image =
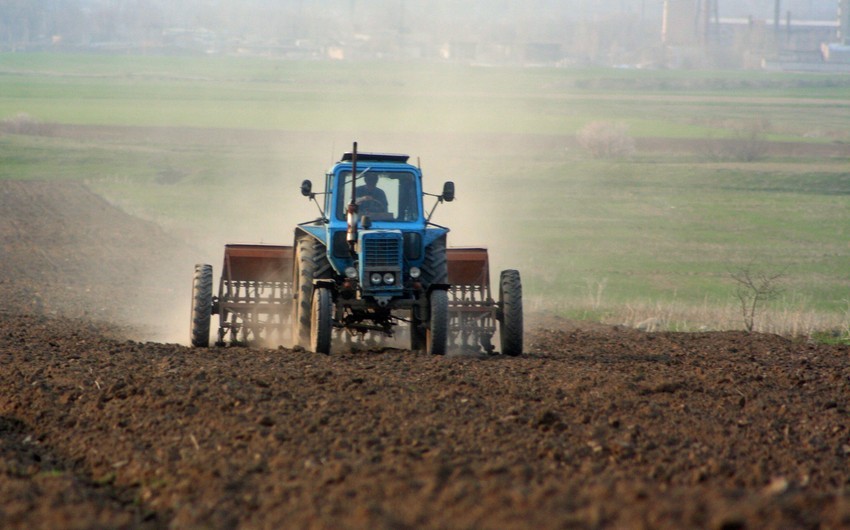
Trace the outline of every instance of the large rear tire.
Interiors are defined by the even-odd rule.
[[[429,287],[433,284],[448,284],[448,269],[446,247],[446,237],[442,236],[437,239],[428,246],[425,250],[425,257],[421,269],[421,281],[425,289]]]
[[[297,240],[295,261],[296,273],[294,289],[296,297],[294,301],[293,330],[293,339],[294,345],[306,348],[311,345],[311,311],[313,296],[313,279],[331,278],[331,269],[325,246],[315,238],[308,236],[304,236]]]
[[[429,322],[413,317],[411,328],[411,350],[424,350],[430,354],[444,355],[446,351],[448,339],[448,296],[446,291],[440,290],[433,290],[429,300],[431,317]],[[448,284],[448,266],[446,252],[446,237],[442,236],[431,243],[425,250],[425,256],[421,268],[421,283],[425,289],[436,284]],[[435,318],[435,303],[438,310]]]
[[[213,289],[212,266],[207,264],[196,264],[194,271],[192,293],[192,306],[190,326],[191,330],[191,344],[195,347],[208,347],[210,338],[210,327],[212,307],[212,293]]]
[[[442,290],[433,290],[430,295],[430,324],[426,333],[426,352],[433,355],[445,355],[448,343],[448,295],[446,291]]]
[[[333,301],[330,290],[326,287],[316,287],[313,292],[311,315],[310,350],[317,353],[329,354],[331,349]]]
[[[500,279],[500,299],[501,307],[500,330],[501,352],[506,355],[515,356],[522,354],[523,348],[523,323],[522,290],[520,274],[517,270],[506,270],[501,272]]]

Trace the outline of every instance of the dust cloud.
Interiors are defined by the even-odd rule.
[[[319,218],[319,209],[299,192],[301,180],[312,179],[315,192],[323,191],[325,173],[356,140],[362,151],[406,153],[424,169],[424,191],[438,195],[447,179],[456,182],[457,200],[437,206],[432,221],[450,228],[449,246],[486,246],[490,251],[491,277],[497,278],[501,268],[517,268],[512,250],[516,244],[504,228],[509,221],[502,213],[511,201],[511,191],[493,184],[482,163],[494,149],[521,149],[510,136],[491,134],[467,135],[464,124],[454,123],[441,133],[445,117],[436,115],[430,123],[403,124],[400,131],[370,131],[362,124],[341,122],[341,131],[326,132],[230,130],[226,131],[161,127],[156,129],[79,127],[57,132],[78,140],[100,143],[104,134],[119,145],[143,142],[170,154],[193,150],[214,153],[225,148],[232,156],[217,158],[217,174],[227,177],[212,180],[188,166],[173,168],[173,175],[190,175],[177,183],[150,182],[141,192],[164,198],[171,204],[145,209],[124,187],[95,182],[88,185],[54,182],[6,184],[4,191],[9,207],[4,207],[4,278],[3,290],[18,289],[12,299],[32,312],[107,321],[123,326],[129,339],[187,344],[189,340],[192,274],[195,263],[212,264],[215,294],[218,290],[225,243],[292,245],[295,225]],[[464,78],[412,81],[421,95],[422,84],[461,85]],[[415,106],[422,102],[412,93],[405,104]],[[189,164],[192,159],[173,154],[178,163]],[[426,210],[430,210],[436,199],[425,197]]]
[[[173,283],[176,269],[185,265],[189,256],[183,243],[167,234],[157,225],[132,217],[112,206],[82,185],[74,182],[2,181],[0,185],[0,204],[3,215],[0,221],[2,244],[0,287],[6,310],[114,323],[122,326],[131,338],[165,340],[176,337],[164,323],[176,322],[172,313],[178,309],[175,299],[183,294],[179,283]],[[187,309],[182,320],[188,322]]]
[[[511,190],[494,188],[480,168],[468,162],[485,154],[494,141],[492,137],[472,137],[468,135],[415,133],[403,134],[361,132],[351,133],[314,134],[295,143],[271,134],[269,146],[278,169],[271,175],[247,179],[248,185],[230,187],[225,201],[211,205],[203,225],[175,228],[173,235],[186,243],[179,255],[169,263],[160,263],[147,275],[151,283],[170,287],[157,295],[170,298],[161,310],[141,312],[135,324],[144,324],[152,333],[148,340],[187,343],[191,297],[191,277],[194,263],[207,263],[213,266],[214,290],[217,294],[225,243],[292,245],[295,225],[320,217],[318,207],[299,193],[302,179],[311,179],[316,192],[324,191],[324,174],[343,153],[350,150],[352,141],[357,140],[361,151],[404,153],[410,155],[412,164],[420,163],[424,173],[424,188],[427,193],[439,194],[445,181],[455,181],[458,196],[454,202],[437,205],[432,221],[450,228],[449,246],[487,247],[490,253],[490,274],[497,282],[499,271],[504,268],[518,268],[511,250],[517,245],[502,228],[509,221],[500,214],[511,200]],[[407,340],[399,336],[389,347],[405,347]],[[426,212],[431,210],[437,200],[433,197],[425,197]],[[213,316],[213,329],[219,321]]]

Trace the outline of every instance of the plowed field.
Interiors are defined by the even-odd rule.
[[[529,319],[525,354],[518,358],[454,356],[436,357],[394,349],[323,356],[285,349],[216,348],[201,350],[144,340],[144,331],[127,323],[149,324],[179,286],[163,285],[161,268],[185,265],[185,250],[156,227],[125,215],[76,184],[1,182],[0,191],[0,528],[745,528],[850,528],[850,349],[738,332],[690,334],[651,333],[544,318]]]

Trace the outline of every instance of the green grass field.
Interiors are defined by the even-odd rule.
[[[850,141],[850,76],[763,73],[491,68],[444,64],[288,62],[257,59],[5,54],[0,55],[0,120],[24,113],[42,126],[30,134],[0,135],[0,179],[78,179],[130,212],[153,220],[202,249],[203,259],[218,264],[221,245],[235,240],[288,243],[293,223],[316,217],[315,209],[296,193],[301,179],[310,177],[319,187],[324,169],[356,139],[365,150],[400,151],[420,156],[432,191],[451,178],[458,186],[458,202],[439,207],[435,221],[452,226],[454,244],[484,244],[491,248],[493,268],[520,268],[529,307],[566,315],[633,324],[651,317],[671,329],[741,327],[730,273],[742,267],[782,272],[782,292],[761,319],[761,329],[791,333],[848,328],[850,320],[850,161],[847,148],[827,157],[804,146],[839,147]],[[575,144],[576,132],[595,121],[624,123],[640,148],[625,159],[594,159]],[[802,149],[771,149],[751,162],[741,162],[710,147],[720,139],[741,140],[739,129],[755,122],[767,124],[761,140]]]

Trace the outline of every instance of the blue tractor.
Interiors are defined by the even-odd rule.
[[[273,345],[288,342],[315,352],[329,353],[338,338],[390,337],[401,331],[409,336],[410,349],[441,355],[450,349],[495,351],[492,338],[498,329],[502,354],[519,355],[523,349],[522,289],[518,270],[505,270],[500,274],[498,302],[491,297],[488,256],[485,248],[447,248],[448,228],[430,222],[437,205],[454,200],[454,184],[447,181],[438,196],[422,191],[422,170],[408,162],[407,155],[358,153],[356,144],[325,175],[325,191],[316,193],[310,180],[303,181],[300,192],[319,206],[320,218],[296,226],[293,246],[255,245],[226,245],[218,296],[212,296],[212,266],[197,264],[193,284],[192,345],[208,346],[211,314],[219,315],[218,344],[262,342]],[[435,203],[426,212],[425,197],[434,197]]]

